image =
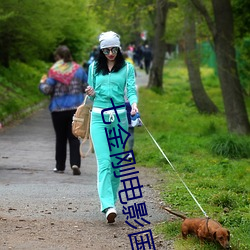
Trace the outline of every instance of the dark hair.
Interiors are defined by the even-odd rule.
[[[102,73],[104,75],[109,74],[109,71],[107,63],[107,59],[105,55],[103,53],[101,49],[98,57],[96,65],[96,72],[98,73]],[[125,60],[119,48],[117,54],[117,55],[115,59],[115,64],[112,70],[113,72],[117,72],[126,65]]]
[[[62,45],[58,47],[54,53],[54,57],[56,58],[61,57],[59,58],[64,60],[64,62],[69,62],[73,61],[73,59],[71,55],[71,53],[68,47],[64,45]]]

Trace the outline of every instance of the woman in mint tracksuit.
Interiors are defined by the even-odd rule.
[[[126,87],[127,96],[132,108],[131,115],[138,113],[137,102],[137,94],[135,84],[135,71],[133,65],[125,62],[120,49],[120,44],[119,35],[111,31],[102,33],[99,37],[100,47],[99,56],[95,62],[90,65],[88,76],[88,85],[86,92],[93,101],[93,107],[91,117],[90,133],[93,143],[98,166],[97,181],[97,185],[101,206],[101,211],[105,213],[108,223],[114,223],[117,213],[115,208],[115,204],[118,199],[117,195],[119,187],[120,179],[114,176],[115,169],[113,169],[111,163],[116,165],[117,161],[115,157],[110,158],[110,155],[124,152],[122,143],[120,142],[118,147],[111,146],[111,152],[110,150],[108,140],[106,135],[105,128],[109,131],[115,129],[117,135],[119,134],[118,129],[118,124],[126,131],[128,131],[128,123],[124,100],[124,92]],[[118,108],[118,118],[115,113],[114,109],[104,113],[104,119],[108,124],[104,123],[101,112],[103,109],[112,108],[111,97],[115,107],[116,106],[123,106]],[[127,135],[122,132],[123,142]],[[112,132],[109,137],[114,137],[114,133]],[[115,170],[119,176],[119,168]],[[112,144],[114,141],[110,141]]]

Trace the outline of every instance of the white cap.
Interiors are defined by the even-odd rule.
[[[109,32],[104,32],[100,34],[99,39],[100,45],[100,49],[102,49],[112,47],[119,47],[120,49],[120,36],[116,33],[112,31],[107,31]]]

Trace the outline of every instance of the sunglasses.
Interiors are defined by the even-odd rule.
[[[106,48],[102,49],[104,55],[109,55],[109,54],[111,50],[112,54],[117,54],[118,50],[118,47],[114,47],[110,49]]]

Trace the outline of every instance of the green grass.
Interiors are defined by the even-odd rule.
[[[164,92],[160,94],[145,88],[139,89],[140,102],[139,109],[144,123],[174,167],[174,171],[156,146],[144,127],[136,128],[135,133],[135,144],[134,151],[137,164],[153,168],[158,168],[165,183],[157,185],[164,203],[171,206],[173,210],[181,211],[191,217],[202,217],[203,214],[182,183],[180,178],[184,181],[208,215],[221,223],[230,230],[232,249],[236,250],[250,249],[250,218],[249,207],[250,199],[249,195],[250,181],[249,175],[250,169],[250,137],[244,136],[231,135],[227,131],[226,119],[224,115],[224,109],[218,79],[210,68],[202,68],[201,72],[206,91],[214,103],[218,106],[220,113],[216,115],[203,115],[198,112],[194,104],[189,86],[186,68],[181,60],[173,60],[164,69]],[[206,244],[201,248],[199,241],[191,237],[191,241],[185,242],[179,237],[181,220],[177,219],[173,222],[162,223],[154,229],[156,234],[163,234],[166,239],[175,239],[175,248],[179,250],[183,249],[220,249],[215,244],[211,243]],[[250,104],[249,97],[246,101],[249,113]]]

